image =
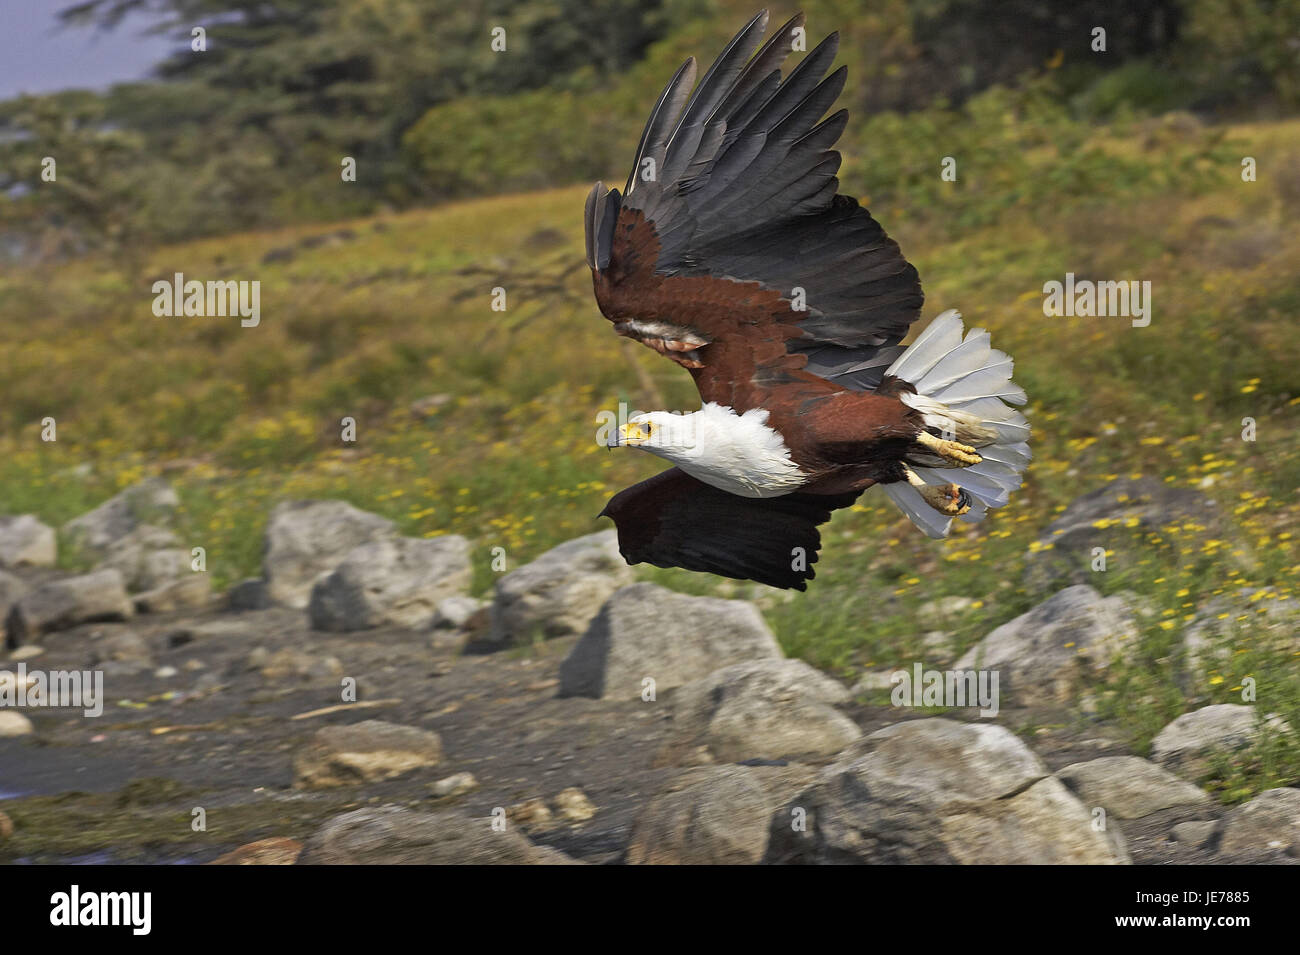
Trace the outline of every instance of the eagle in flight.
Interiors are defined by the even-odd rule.
[[[617,333],[647,345],[691,372],[703,403],[698,412],[637,414],[619,428],[609,444],[641,448],[674,466],[613,496],[601,514],[614,519],[623,558],[804,590],[821,542],[817,527],[875,483],[929,537],[945,537],[955,517],[972,523],[1008,500],[1030,458],[1027,420],[1004,402],[1024,404],[1025,392],[1011,382],[1012,362],[981,328],[965,332],[958,312],[942,313],[906,348],[899,344],[922,309],[919,274],[865,208],[837,191],[841,156],[832,148],[846,126],[847,110],[822,119],[845,85],[846,67],[828,73],[839,39],[832,33],[783,77],[780,70],[804,24],[798,14],[762,44],[768,13],[762,12],[733,38],[696,87],[696,62],[689,58],[669,82],[650,113],[623,193],[597,182],[585,202],[586,254],[599,307]]]

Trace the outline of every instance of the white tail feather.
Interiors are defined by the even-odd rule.
[[[958,469],[918,466],[912,469],[928,485],[956,483],[969,493],[973,506],[961,519],[972,524],[982,519],[988,508],[1006,505],[1011,492],[1021,487],[1023,472],[1032,456],[1027,443],[1031,431],[1023,415],[1005,403],[1023,404],[1027,400],[1023,389],[1011,382],[1013,363],[1008,355],[991,347],[989,334],[983,329],[971,329],[964,337],[960,313],[950,309],[937,317],[885,373],[912,384],[917,394],[902,394],[899,399],[921,412],[926,426],[944,432],[944,437],[977,447],[983,460],[980,464]],[[914,487],[904,481],[883,485],[886,495],[929,537],[947,537],[952,520],[928,505]]]

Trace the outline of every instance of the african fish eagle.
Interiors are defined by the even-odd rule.
[[[647,345],[691,372],[703,403],[694,413],[639,413],[618,429],[610,444],[641,448],[675,465],[615,495],[601,513],[614,519],[623,558],[803,590],[815,574],[820,524],[876,483],[925,534],[944,538],[954,517],[973,522],[1007,502],[1030,458],[1027,420],[1004,402],[1024,404],[1025,392],[1011,381],[1012,359],[991,347],[985,329],[965,330],[956,311],[941,313],[909,347],[899,345],[923,304],[919,274],[871,215],[851,197],[837,194],[840,155],[833,148],[848,120],[844,109],[822,120],[846,82],[844,66],[826,76],[837,50],[837,34],[827,37],[783,77],[780,69],[805,21],[798,14],[760,46],[768,18],[763,11],[737,34],[695,87],[696,61],[688,59],[662,92],[645,127],[623,193],[597,182],[585,203],[586,253],[598,306],[617,333]]]

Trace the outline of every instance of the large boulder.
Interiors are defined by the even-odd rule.
[[[1218,849],[1221,857],[1254,850],[1277,850],[1291,857],[1300,857],[1300,789],[1283,787],[1266,791],[1244,804],[1233,809],[1222,819]]]
[[[1068,702],[1080,688],[1104,672],[1114,657],[1120,656],[1137,641],[1138,629],[1136,619],[1127,602],[1120,596],[1104,598],[1090,586],[1070,586],[1026,613],[997,628],[959,659],[953,668],[960,671],[979,669],[999,671],[999,690],[1009,705],[1028,706]]]
[[[165,479],[156,477],[147,479],[129,487],[94,509],[66,523],[63,527],[64,534],[78,551],[97,557],[104,556],[112,544],[143,525],[167,526],[180,503],[176,493]]]
[[[618,550],[616,531],[611,530],[584,536],[559,545],[531,562],[505,575],[497,582],[490,614],[488,642],[497,646],[531,640],[539,636],[547,639],[584,632],[607,598],[616,590],[633,579],[632,571]]]
[[[14,647],[29,642],[47,632],[69,628],[82,623],[97,621],[119,621],[129,619],[133,614],[133,607],[125,589],[121,574],[117,570],[108,569],[49,582],[34,589],[19,599],[11,608],[7,621],[8,645]]]
[[[308,611],[313,627],[322,631],[358,631],[388,625],[414,628],[431,624],[440,601],[467,588],[472,577],[469,542],[458,534],[431,538],[386,538],[354,547],[333,572],[318,580],[312,589]]]
[[[573,860],[559,852],[534,845],[514,828],[494,829],[491,819],[472,817],[458,810],[446,810],[424,813],[390,805],[356,810],[331,818],[305,842],[298,864],[360,865],[407,864],[425,865],[536,864],[572,864]]]
[[[1141,535],[1173,523],[1190,523],[1209,528],[1220,526],[1221,518],[1217,503],[1196,489],[1173,487],[1155,478],[1144,477],[1136,479],[1121,478],[1075,500],[1066,509],[1031,546],[1026,558],[1024,582],[1031,591],[1046,592],[1066,584],[1082,584],[1092,580],[1092,552],[1096,547],[1123,552],[1126,544]]]
[[[127,589],[134,592],[155,590],[194,574],[190,553],[179,546],[179,539],[168,529],[143,523],[100,549],[101,557],[96,569],[112,568],[121,572]]]
[[[707,761],[732,762],[832,755],[841,751],[862,735],[856,724],[834,708],[833,704],[849,702],[850,694],[842,685],[799,660],[771,658],[726,666],[678,688],[672,702],[672,730],[657,760],[661,764]]]
[[[1101,806],[1111,815],[1121,819],[1137,819],[1161,810],[1178,807],[1208,808],[1211,804],[1211,798],[1201,789],[1146,760],[1132,756],[1113,756],[1071,764],[1057,771],[1056,775],[1089,807]]]
[[[839,761],[823,770],[817,781],[774,815],[767,859],[774,862],[824,862],[960,864],[1115,864],[1129,861],[1116,833],[1095,827],[1090,813],[1016,736],[998,725],[923,719],[891,725],[851,747]]]
[[[270,597],[277,602],[301,609],[308,607],[313,586],[320,577],[333,571],[349,552],[362,544],[396,536],[397,530],[391,521],[336,500],[301,500],[280,503],[272,510],[265,533],[263,571]]]
[[[24,565],[39,566],[51,566],[56,562],[57,552],[56,535],[54,529],[44,524],[32,514],[0,518],[0,568]]]
[[[367,720],[356,724],[327,726],[318,730],[312,741],[294,756],[294,787],[301,789],[320,789],[390,779],[416,769],[437,766],[442,754],[440,737],[433,732],[377,720]]]
[[[1201,777],[1210,770],[1215,755],[1226,755],[1249,747],[1260,738],[1260,715],[1253,705],[1237,704],[1214,704],[1183,714],[1164,727],[1152,741],[1151,756],[1154,761],[1170,771],[1189,778]],[[1284,731],[1288,729],[1283,721],[1273,718],[1266,723],[1272,731]]]
[[[657,693],[705,676],[716,669],[734,663],[781,656],[780,648],[757,608],[749,602],[683,595],[646,582],[627,586],[610,596],[560,667],[560,695],[624,699],[638,698],[644,691],[643,680],[652,679]]]
[[[637,817],[627,852],[627,862],[631,864],[698,864],[702,865],[755,864],[762,860],[768,845],[770,819],[773,807],[765,790],[752,770],[739,766],[720,766],[695,769],[682,774],[649,800]]]

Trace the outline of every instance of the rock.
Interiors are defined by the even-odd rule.
[[[1069,586],[1038,606],[992,631],[954,664],[954,670],[998,670],[999,690],[1007,705],[1026,706],[1069,702],[1084,685],[1107,669],[1112,659],[1124,653],[1137,640],[1138,628],[1132,610],[1121,596],[1104,598],[1090,586]]]
[[[468,626],[473,617],[484,607],[483,602],[466,595],[460,594],[445,598],[438,603],[431,623],[432,629],[460,629]]]
[[[70,542],[81,552],[97,556],[104,556],[112,544],[145,524],[165,525],[170,522],[179,503],[177,495],[166,480],[154,477],[140,482],[126,489],[91,511],[65,524],[63,529]]]
[[[556,814],[562,819],[575,823],[586,822],[596,815],[597,809],[582,790],[576,787],[568,787],[556,795],[552,801]]]
[[[488,642],[496,646],[532,640],[536,637],[551,638],[584,632],[607,598],[621,586],[633,579],[632,572],[618,551],[616,531],[610,530],[571,540],[543,554],[533,561],[505,575],[497,582],[491,612]]]
[[[349,552],[362,544],[396,536],[396,526],[387,519],[355,508],[343,501],[332,500],[280,502],[272,511],[265,534],[264,551],[264,574],[271,599],[301,610],[308,606],[312,588],[318,578],[333,571]]]
[[[137,591],[149,591],[193,573],[189,552],[177,546],[178,538],[169,530],[151,525],[141,525],[107,545],[97,568],[112,568],[121,572],[128,590]]]
[[[871,734],[822,771],[817,780],[773,816],[767,862],[824,862],[963,864],[1115,864],[1129,861],[1116,832],[1095,832],[1089,812],[1017,737],[1001,726],[933,718],[902,722]]]
[[[286,837],[271,837],[244,845],[213,860],[210,864],[215,865],[292,865],[296,863],[303,849],[303,843]]]
[[[765,791],[751,771],[740,766],[718,766],[695,769],[681,775],[648,802],[637,817],[627,852],[627,862],[631,864],[754,864],[762,860],[767,849],[769,825],[772,809]]]
[[[226,607],[233,612],[241,612],[267,609],[273,605],[266,582],[259,578],[250,578],[242,581],[230,588],[226,596]]]
[[[1219,823],[1213,819],[1209,821],[1187,821],[1174,825],[1171,830],[1171,838],[1175,841],[1192,845],[1198,848],[1204,847],[1217,832]]]
[[[296,754],[294,761],[294,787],[301,789],[315,789],[357,784],[393,778],[416,769],[436,766],[441,758],[441,740],[435,732],[376,720],[368,720],[356,724],[329,726],[319,729],[310,744]]]
[[[1104,807],[1109,814],[1121,819],[1136,819],[1164,809],[1179,807],[1210,807],[1210,797],[1197,787],[1146,760],[1132,756],[1115,756],[1074,763],[1059,770],[1056,774],[1088,807]]]
[[[29,592],[30,588],[24,580],[16,576],[0,570],[0,621],[5,620],[12,606],[24,595]]]
[[[9,653],[8,659],[13,662],[17,662],[34,658],[42,655],[46,652],[44,648],[38,645],[33,644],[29,644],[15,649]]]
[[[534,797],[515,804],[509,807],[508,817],[511,822],[526,828],[545,828],[551,826],[553,819],[553,814],[551,809],[541,797]]]
[[[849,692],[851,697],[856,697],[866,694],[892,689],[894,685],[893,678],[895,670],[869,671],[860,676]]]
[[[1300,790],[1285,787],[1267,790],[1248,802],[1233,809],[1223,817],[1218,852],[1221,857],[1252,850],[1278,850],[1291,857],[1300,857]]]
[[[1147,533],[1174,522],[1191,522],[1211,529],[1222,523],[1217,503],[1199,491],[1172,487],[1155,478],[1143,477],[1138,479],[1118,479],[1095,491],[1076,499],[1031,547],[1026,557],[1025,584],[1031,592],[1045,592],[1065,584],[1083,584],[1092,580],[1092,550],[1096,547],[1120,550],[1138,534]]]
[[[431,538],[391,538],[371,542],[353,548],[334,571],[316,582],[311,593],[308,611],[314,629],[330,631],[358,631],[388,625],[412,628],[429,625],[440,601],[468,587],[472,575],[469,542],[458,534]]]
[[[152,656],[149,644],[139,633],[126,629],[106,634],[92,643],[91,658],[96,665],[112,661],[150,662]]]
[[[478,787],[479,783],[472,773],[466,772],[460,772],[444,778],[432,784],[430,788],[437,797],[452,797],[464,794]]]
[[[289,647],[274,651],[270,651],[263,647],[258,647],[249,654],[245,662],[245,669],[257,670],[264,679],[271,681],[305,680],[314,681],[330,679],[340,676],[343,672],[343,666],[335,656],[324,656]]]
[[[53,566],[57,557],[56,535],[54,529],[46,525],[32,514],[0,518],[0,567],[16,567],[21,565],[40,566]]]
[[[0,738],[9,738],[30,735],[33,731],[33,723],[24,715],[14,710],[0,709]]]
[[[381,806],[353,811],[334,817],[306,841],[298,864],[364,865],[382,864],[456,865],[497,864],[569,864],[573,861],[561,853],[533,845],[511,826],[496,832],[490,818],[474,818],[455,810],[421,813],[395,806]]]
[[[10,817],[2,811],[0,811],[0,842],[3,842],[11,838],[14,832],[14,826]]]
[[[207,573],[191,573],[190,576],[181,578],[155,589],[136,595],[133,600],[134,607],[137,613],[165,613],[185,609],[201,609],[211,602],[211,584]]]
[[[672,701],[672,729],[656,763],[697,762],[704,754],[716,762],[737,762],[749,759],[771,760],[807,756],[827,756],[838,753],[862,735],[856,724],[830,704],[847,702],[851,696],[843,686],[799,660],[765,659],[720,668],[702,679],[680,686]]]
[[[653,678],[657,692],[698,679],[727,664],[781,656],[781,650],[757,608],[748,602],[682,595],[645,582],[623,588],[610,597],[560,667],[560,695],[637,699],[643,691],[643,680]]]
[[[1204,775],[1210,768],[1210,759],[1213,753],[1225,754],[1251,746],[1260,737],[1255,706],[1239,704],[1215,704],[1183,714],[1164,727],[1151,743],[1151,758],[1162,767],[1188,778]],[[1273,720],[1270,724],[1277,729],[1285,728],[1284,722]]]
[[[121,574],[117,570],[108,569],[49,582],[34,589],[22,597],[13,605],[7,620],[9,646],[16,646],[30,641],[46,633],[93,621],[127,620],[133,615],[133,609],[126,592]]]

